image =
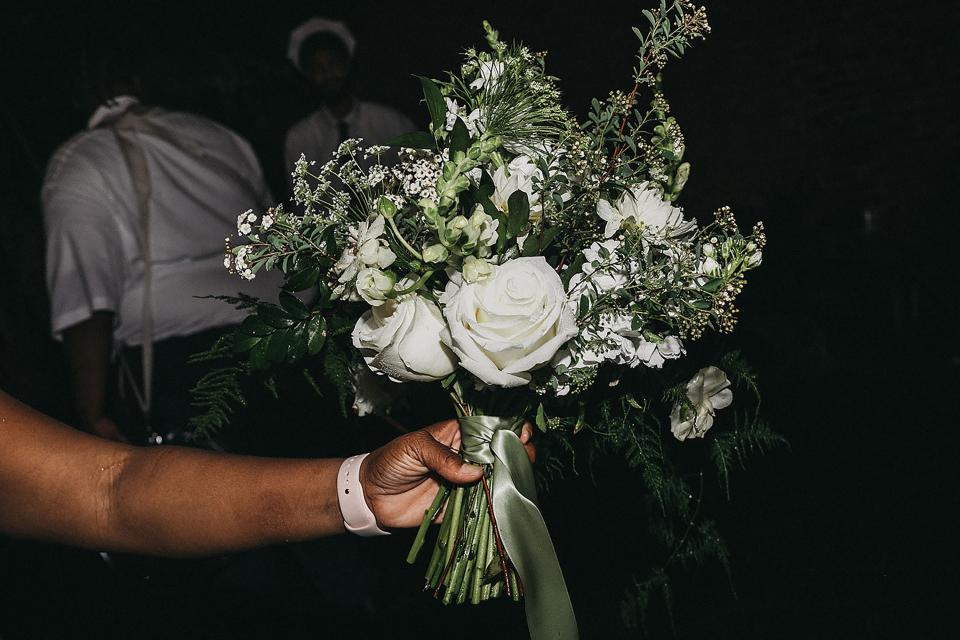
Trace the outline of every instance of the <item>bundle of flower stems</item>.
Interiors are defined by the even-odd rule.
[[[442,511],[443,519],[425,575],[425,589],[430,591],[445,604],[470,602],[475,604],[504,595],[518,601],[523,594],[523,586],[504,549],[491,502],[492,488],[492,465],[485,465],[483,478],[473,485],[459,486],[442,485],[435,499],[425,514],[407,558],[409,564],[415,563],[426,537],[430,525]]]

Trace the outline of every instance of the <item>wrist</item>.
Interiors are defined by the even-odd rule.
[[[364,493],[362,479],[365,470],[364,466],[368,453],[348,458],[341,464],[337,478],[337,491],[338,503],[345,528],[352,533],[365,537],[389,534],[378,527],[375,515],[367,498]]]

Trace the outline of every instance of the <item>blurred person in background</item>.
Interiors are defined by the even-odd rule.
[[[302,153],[309,160],[321,164],[329,160],[341,143],[348,138],[363,138],[366,146],[386,144],[400,135],[414,131],[416,127],[407,117],[391,107],[362,100],[353,95],[351,86],[353,58],[356,46],[355,38],[342,22],[313,17],[291,31],[288,44],[288,58],[310,84],[319,108],[290,128],[285,138],[285,163],[289,174]]]
[[[202,371],[188,372],[183,367],[189,355],[209,348],[223,327],[238,324],[247,313],[228,304],[198,297],[241,292],[272,300],[281,281],[274,273],[246,282],[227,272],[223,262],[224,239],[236,231],[238,214],[250,210],[260,212],[273,202],[250,144],[233,131],[201,116],[149,106],[140,101],[140,82],[133,54],[107,47],[92,54],[80,86],[78,105],[88,116],[86,129],[63,144],[50,159],[42,187],[43,220],[46,232],[46,272],[53,336],[64,341],[80,427],[104,438],[161,441],[182,436],[190,413],[189,390]]]

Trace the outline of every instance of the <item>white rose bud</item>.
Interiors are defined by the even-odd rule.
[[[375,268],[366,268],[361,270],[358,274],[356,282],[356,289],[358,293],[366,302],[372,306],[378,306],[383,304],[387,300],[387,296],[393,289],[395,282],[395,277],[391,274]]]
[[[462,271],[464,281],[468,283],[475,283],[489,278],[494,273],[494,267],[485,260],[481,258],[477,258],[473,256],[467,256],[464,260]]]
[[[418,295],[408,295],[399,299],[391,300],[364,313],[358,321],[352,333],[353,344],[360,352],[369,368],[387,375],[395,381],[430,381],[442,379],[451,374],[456,369],[456,359],[449,349],[441,342],[441,331],[445,329],[445,323],[437,306],[432,302]]]
[[[527,384],[532,379],[529,372],[546,364],[567,341],[578,333],[575,310],[567,302],[562,282],[557,274],[544,258],[539,256],[511,260],[496,268],[492,276],[480,281],[459,286],[452,279],[441,299],[448,328],[443,334],[443,340],[456,354],[462,366],[486,384],[504,387],[514,387]]]

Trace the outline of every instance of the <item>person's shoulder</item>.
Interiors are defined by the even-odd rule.
[[[113,164],[122,160],[118,152],[118,147],[113,132],[108,129],[93,129],[78,132],[56,149],[47,164],[43,185],[45,190],[62,184],[88,184],[92,181],[98,181],[103,170],[113,170]]]
[[[217,136],[245,141],[241,135],[227,126],[208,117],[191,112],[174,110],[155,109],[150,112],[151,116],[159,122],[179,130],[207,136]]]
[[[287,129],[287,137],[298,137],[306,134],[316,128],[324,119],[323,109],[316,109],[295,122]]]

